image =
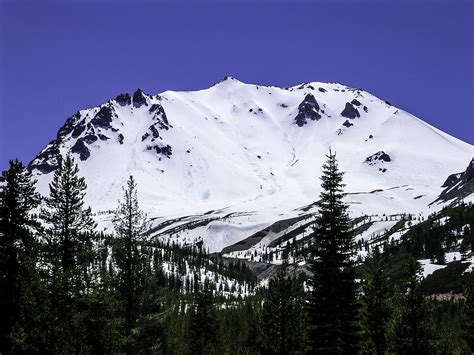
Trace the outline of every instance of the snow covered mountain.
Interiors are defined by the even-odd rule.
[[[52,141],[29,163],[37,178],[40,192],[46,194],[54,170],[67,152],[72,152],[89,187],[86,200],[95,210],[101,228],[110,228],[110,215],[106,211],[113,210],[122,194],[122,187],[129,175],[134,175],[138,183],[140,203],[154,223],[151,233],[165,238],[176,238],[182,242],[190,242],[202,239],[210,251],[219,251],[258,232],[281,220],[303,217],[313,211],[313,203],[318,199],[320,168],[330,147],[336,153],[342,170],[346,171],[345,182],[351,217],[375,214],[426,214],[440,208],[439,202],[429,205],[439,197],[447,176],[464,169],[474,156],[474,147],[442,132],[410,114],[365,91],[334,83],[312,82],[288,88],[270,87],[243,83],[231,76],[205,90],[186,92],[167,91],[157,95],[149,95],[138,89],[133,95],[122,94],[100,106],[79,111],[68,119]]]

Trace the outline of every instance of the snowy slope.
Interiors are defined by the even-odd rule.
[[[360,89],[353,89],[340,84],[313,82],[289,88],[268,87],[246,84],[232,78],[226,78],[208,89],[191,92],[168,91],[154,96],[138,91],[133,95],[121,95],[99,107],[79,111],[66,122],[56,137],[30,164],[37,176],[40,191],[45,194],[55,166],[66,152],[72,151],[88,184],[87,202],[98,212],[114,209],[122,192],[121,188],[131,173],[137,180],[141,205],[158,226],[167,220],[178,219],[171,227],[212,217],[209,223],[188,229],[179,229],[175,236],[192,240],[202,238],[211,251],[218,251],[268,226],[277,220],[296,216],[302,213],[301,209],[318,199],[320,168],[330,147],[336,153],[342,170],[346,171],[347,197],[352,218],[364,214],[428,213],[440,207],[427,205],[436,199],[442,190],[441,186],[448,175],[463,170],[474,154],[473,146],[448,135],[406,112]],[[100,228],[110,228],[109,215],[99,214]],[[162,229],[159,233],[170,236]],[[178,218],[187,216],[185,221]]]

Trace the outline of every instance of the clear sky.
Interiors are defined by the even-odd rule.
[[[412,113],[433,125],[469,143],[474,143],[473,88],[473,42],[474,2],[470,0],[366,0],[208,1],[145,1],[79,0],[47,1],[0,0],[0,169],[6,168],[8,159],[17,157],[27,163],[52,139],[67,117],[81,109],[98,105],[122,92],[132,92],[138,87],[153,94],[168,90],[192,90],[205,88],[229,74],[245,82],[284,86],[310,81],[340,82],[350,86],[362,88]]]

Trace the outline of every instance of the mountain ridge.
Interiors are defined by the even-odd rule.
[[[142,206],[155,221],[168,220],[189,215],[202,215],[208,211],[222,211],[222,216],[229,213],[244,213],[247,217],[238,217],[218,231],[223,235],[206,244],[214,251],[245,238],[262,226],[274,223],[282,216],[290,218],[298,215],[297,209],[316,201],[319,189],[319,169],[330,146],[337,152],[342,170],[346,171],[347,193],[364,192],[346,197],[353,216],[382,211],[388,213],[426,213],[438,207],[427,205],[436,199],[442,190],[441,186],[448,175],[462,170],[473,155],[473,146],[450,136],[391,104],[365,91],[348,87],[341,84],[312,82],[284,88],[243,83],[234,78],[228,78],[206,89],[182,92],[166,91],[156,95],[149,95],[139,89],[133,94],[121,94],[99,106],[79,111],[68,119],[56,136],[29,165],[37,177],[40,192],[46,195],[51,174],[65,153],[71,152],[79,163],[82,173],[90,183],[86,200],[100,212],[113,209],[125,181],[131,173],[137,178]],[[217,227],[211,223],[204,232],[198,228],[197,236],[208,240]],[[100,227],[109,229],[108,222],[104,220]]]

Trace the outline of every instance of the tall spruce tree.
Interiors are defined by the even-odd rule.
[[[395,320],[394,325],[392,350],[397,353],[408,354],[429,354],[433,353],[433,334],[430,321],[429,306],[422,292],[421,283],[421,269],[417,260],[409,256],[406,261],[402,278],[400,283],[398,292],[399,298],[397,307],[395,311]]]
[[[92,261],[91,256],[92,236],[96,225],[92,218],[91,207],[85,207],[84,200],[87,186],[84,178],[79,176],[79,168],[69,153],[58,167],[49,186],[50,194],[45,200],[45,206],[40,213],[46,226],[45,241],[46,259],[50,267],[48,287],[52,309],[50,315],[48,334],[49,338],[48,343],[51,347],[48,351],[57,352],[78,352],[87,350],[87,345],[84,339],[85,330],[80,310],[84,307],[84,296],[87,292],[88,267]]]
[[[2,178],[0,184],[0,314],[0,353],[11,353],[14,348],[25,351],[33,350],[17,343],[31,338],[25,332],[29,318],[31,324],[32,310],[27,306],[34,304],[33,294],[35,290],[35,286],[32,282],[36,277],[35,265],[38,251],[37,244],[34,237],[33,232],[38,226],[36,219],[32,212],[40,204],[40,196],[35,190],[35,182],[30,173],[19,160],[9,162],[9,169],[2,172]],[[21,328],[22,339],[12,335],[12,328],[17,325],[17,333]]]
[[[365,344],[364,351],[368,353],[385,354],[387,349],[387,344],[388,330],[391,314],[391,310],[389,300],[389,276],[387,268],[387,261],[376,247],[372,253],[366,260],[362,268],[362,296],[361,298],[363,306],[362,313],[362,320]]]
[[[54,173],[53,179],[49,186],[50,192],[49,197],[45,199],[46,207],[42,211],[42,219],[47,225],[47,237],[49,245],[59,258],[59,267],[66,273],[74,273],[77,266],[78,268],[78,259],[87,247],[89,247],[92,234],[96,225],[92,218],[91,207],[85,207],[84,200],[87,186],[84,178],[79,176],[79,167],[69,153]]]
[[[147,224],[145,214],[140,210],[137,195],[137,185],[132,175],[127,182],[127,186],[124,190],[124,195],[123,200],[119,202],[113,221],[116,234],[114,244],[112,256],[117,275],[116,276],[116,288],[121,306],[121,316],[124,322],[122,335],[123,351],[127,353],[133,353],[134,338],[133,333],[137,326],[137,322],[139,317],[139,310],[140,298],[144,290],[149,261],[142,247],[142,243]]]
[[[263,300],[262,313],[259,324],[263,354],[301,354],[305,352],[304,343],[305,326],[304,319],[304,295],[303,284],[297,279],[288,275],[287,270],[287,265],[284,265],[274,277],[270,281]]]
[[[312,275],[309,281],[311,289],[307,304],[307,309],[309,333],[309,352],[330,354],[337,353],[353,353],[357,350],[359,338],[357,320],[358,310],[353,255],[353,239],[349,224],[346,206],[343,201],[343,172],[339,171],[335,154],[329,151],[326,163],[322,166],[323,173],[321,177],[322,187],[320,199],[317,203],[319,212],[316,218],[312,240],[313,244],[309,265]]]

